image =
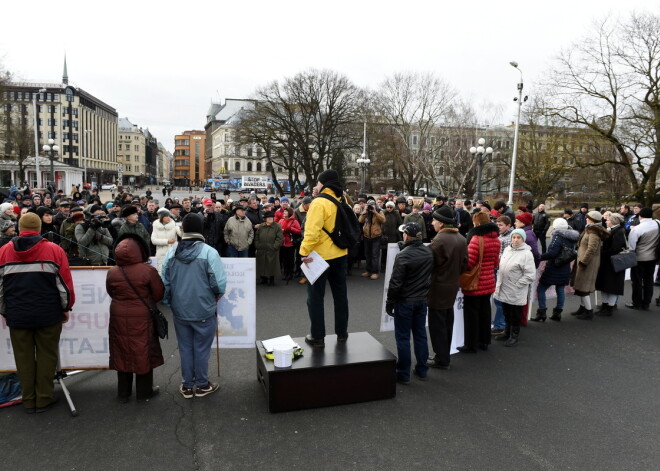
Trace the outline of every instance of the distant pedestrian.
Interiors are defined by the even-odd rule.
[[[654,220],[652,209],[648,207],[644,207],[640,211],[638,216],[640,221],[638,225],[632,226],[628,241],[630,250],[635,252],[637,256],[637,266],[631,269],[632,298],[632,302],[626,305],[627,308],[648,310],[653,296],[653,277],[656,264],[656,247],[660,241],[660,223]]]

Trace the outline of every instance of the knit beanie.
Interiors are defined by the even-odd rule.
[[[457,222],[454,220],[454,211],[448,205],[444,205],[439,208],[433,213],[433,218],[444,224],[453,225]]]
[[[329,169],[324,171],[318,176],[318,181],[324,185],[328,183],[333,181],[338,182],[339,178],[339,177],[338,173],[334,170],[333,169]]]
[[[193,213],[190,213],[184,217],[182,223],[183,233],[203,233],[203,222],[201,218],[197,214]]]
[[[516,229],[511,232],[511,236],[514,236],[512,235],[517,234],[521,236],[524,242],[525,240],[526,242],[526,234],[524,230],[522,229]]]
[[[164,217],[171,217],[171,214],[168,209],[164,208],[162,208],[157,211],[157,213],[158,217],[161,223]]]
[[[524,212],[526,213],[521,213],[516,216],[516,220],[518,220],[522,222],[525,226],[531,226],[533,221],[533,217],[532,213]]]
[[[33,213],[26,213],[20,218],[19,223],[19,232],[28,231],[34,231],[39,233],[41,230],[41,220],[37,214]]]
[[[9,228],[14,226],[14,222],[10,220],[6,219],[0,219],[0,233],[5,233]]]
[[[37,208],[36,213],[40,218],[44,216],[45,214],[49,214],[52,215],[53,213],[51,209],[43,206],[41,206]]]
[[[568,222],[563,218],[556,218],[553,222],[553,229],[557,230],[558,229],[567,229],[568,227]]]
[[[602,220],[602,216],[600,212],[593,210],[595,211],[589,211],[587,214],[587,218],[595,222],[601,222]]]

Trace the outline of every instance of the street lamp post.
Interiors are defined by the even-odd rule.
[[[484,138],[478,138],[478,147],[474,147],[474,146],[469,149],[470,153],[474,156],[476,155],[477,163],[477,176],[476,187],[475,200],[482,200],[483,198],[481,186],[482,179],[482,175],[484,163],[484,153],[487,157],[492,155],[493,149],[490,147],[484,148],[485,141],[486,142]]]
[[[87,176],[87,168],[88,148],[88,139],[87,134],[93,132],[92,130],[88,129],[84,129],[85,147],[85,154],[83,157],[83,189],[86,182]]]
[[[59,151],[59,146],[55,144],[53,139],[49,139],[47,144],[42,147],[42,148],[47,154],[50,160],[50,177],[52,182],[53,188],[56,192],[57,189],[55,181],[54,164],[54,160],[55,156]]]
[[[365,195],[366,191],[366,171],[370,163],[370,159],[366,158],[366,121],[364,124],[363,147],[363,152],[360,157],[356,161],[360,169],[361,175],[361,186],[360,193]]]
[[[40,186],[39,181],[40,171],[38,151],[39,147],[38,132],[38,120],[37,97],[38,96],[35,92],[33,95],[33,107],[34,111],[33,124],[34,129],[35,149],[35,160],[36,180],[36,184],[39,189]],[[39,94],[47,92],[45,88],[39,89]]]
[[[515,68],[520,72],[520,81],[517,86],[518,92],[518,97],[513,99],[517,102],[518,107],[515,124],[514,139],[511,166],[511,170],[509,190],[509,199],[508,204],[511,208],[513,204],[513,196],[515,177],[515,173],[517,153],[519,130],[519,125],[522,102],[523,80],[522,71],[520,70],[516,61],[511,61],[510,65]],[[527,98],[525,97],[525,102]]]

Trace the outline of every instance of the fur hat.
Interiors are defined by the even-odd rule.
[[[389,201],[386,203],[386,207],[395,207],[395,203],[393,201]]]
[[[485,224],[490,222],[490,217],[488,213],[485,213],[480,211],[480,212],[475,213],[472,218],[474,225],[477,226]]]
[[[596,211],[589,211],[587,214],[587,218],[595,222],[601,222],[602,220],[602,216],[600,212]]]
[[[37,215],[41,218],[42,217],[46,214],[48,214],[52,215],[53,213],[51,209],[47,207],[41,206],[39,207],[38,207],[36,211]]]
[[[444,224],[455,225],[456,221],[454,219],[454,212],[451,207],[447,206],[448,205],[443,205],[434,212],[433,213],[433,218]]]
[[[203,229],[203,222],[201,218],[196,214],[190,213],[183,218],[182,224],[182,228],[184,233],[202,233]]]
[[[525,225],[523,226],[528,226],[532,225],[533,220],[533,216],[532,213],[524,212],[526,213],[521,213],[517,215],[515,219],[520,221]]]
[[[41,220],[37,214],[33,213],[26,213],[20,218],[19,223],[19,232],[28,231],[34,231],[39,233],[41,230]]]
[[[0,214],[4,213],[8,210],[13,210],[13,204],[6,202],[2,202],[4,203],[0,204]]]
[[[122,209],[121,216],[121,217],[125,218],[133,214],[137,214],[138,210],[135,206],[131,205],[127,205]]]

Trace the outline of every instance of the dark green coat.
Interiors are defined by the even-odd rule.
[[[256,268],[258,277],[280,276],[280,267],[279,254],[283,239],[283,234],[280,224],[274,223],[269,226],[262,224],[256,232],[255,237],[256,259]]]

